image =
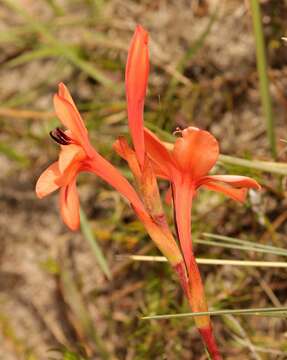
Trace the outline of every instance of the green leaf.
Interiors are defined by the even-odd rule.
[[[85,238],[88,242],[94,254],[98,264],[103,272],[107,277],[109,280],[112,277],[110,269],[106,259],[92,231],[91,227],[87,218],[83,210],[81,209],[80,208],[80,212],[81,226],[82,232]]]
[[[8,67],[12,67],[16,66],[21,65],[34,60],[38,60],[44,58],[53,57],[61,55],[58,49],[57,48],[49,47],[41,47],[43,48],[36,49],[29,52],[27,51],[23,54],[8,62],[7,65]]]

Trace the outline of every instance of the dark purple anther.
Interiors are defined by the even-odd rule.
[[[66,135],[64,131],[59,128],[56,128],[50,132],[50,135],[54,141],[61,145],[68,145],[72,143],[74,141],[67,135]]]

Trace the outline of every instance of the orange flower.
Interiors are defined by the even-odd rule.
[[[60,188],[60,209],[63,220],[68,227],[72,230],[78,230],[80,221],[79,210],[79,199],[76,184],[77,175],[81,172],[90,172],[96,174],[111,185],[123,195],[140,211],[144,211],[143,205],[134,189],[115,167],[102,157],[91,145],[89,139],[87,130],[67,88],[61,82],[58,92],[54,97],[54,104],[56,113],[62,123],[68,130],[64,131],[58,128],[50,133],[52,138],[61,145],[59,160],[50,165],[42,174],[38,180],[36,186],[36,193],[39,198],[43,198],[56,190]]]
[[[129,126],[135,150],[140,166],[143,167],[144,163],[144,152],[143,116],[144,100],[146,92],[149,69],[148,34],[139,24],[136,29],[130,45],[126,67],[125,81],[126,83],[126,91],[128,114],[128,118]]]
[[[208,173],[215,164],[219,155],[219,147],[217,141],[209,132],[190,127],[181,132],[182,137],[177,139],[171,151],[151,132],[143,127],[143,117],[144,99],[146,91],[149,68],[148,50],[147,46],[148,34],[142,27],[138,26],[133,37],[129,51],[126,69],[126,86],[129,126],[135,152],[129,146],[124,138],[119,138],[114,147],[118,154],[126,160],[137,182],[141,197],[150,215],[155,222],[163,224],[162,228],[169,234],[169,230],[163,213],[158,189],[155,176],[164,178],[170,182],[175,212],[175,223],[182,253],[184,260],[173,266],[178,274],[193,311],[205,313],[208,309],[200,273],[193,254],[191,232],[191,212],[192,202],[198,188],[203,187],[222,193],[238,201],[243,202],[248,188],[261,188],[257,182],[247,177],[223,175],[208,176]],[[209,316],[195,317],[196,324],[213,360],[221,359],[213,334]]]
[[[248,177],[243,176],[221,175],[207,175],[209,171],[214,167],[219,155],[219,148],[217,140],[208,132],[194,127],[188,127],[181,132],[181,137],[176,140],[171,150],[167,149],[164,143],[159,140],[150,130],[144,128],[146,150],[153,163],[155,172],[158,176],[169,180],[171,184],[178,232],[182,250],[184,255],[188,271],[190,270],[192,254],[191,231],[191,213],[192,201],[198,188],[202,187],[222,193],[239,202],[243,202],[248,188],[260,189],[260,185],[254,180]]]
[[[174,267],[183,262],[183,258],[173,237],[167,230],[164,224],[157,224],[149,214],[139,196],[131,185],[114,166],[105,159],[94,149],[90,143],[87,130],[67,88],[64,84],[60,84],[58,94],[55,95],[54,102],[56,113],[63,124],[68,130],[64,131],[58,128],[50,133],[52,138],[61,145],[59,160],[55,162],[46,169],[39,178],[36,185],[36,193],[39,198],[43,198],[59,188],[60,190],[60,209],[63,220],[68,227],[72,230],[77,230],[80,224],[79,207],[79,198],[76,186],[76,181],[77,175],[81,172],[87,172],[94,173],[112,186],[126,198],[131,204],[137,216],[141,220],[151,237],[162,252],[169,260]]]
[[[168,180],[171,184],[172,197],[174,205],[176,228],[190,283],[190,291],[188,294],[188,298],[193,311],[198,312],[204,312],[208,311],[208,307],[205,298],[204,290],[199,270],[195,260],[192,247],[191,226],[191,214],[192,202],[198,188],[202,187],[219,192],[223,193],[235,200],[243,202],[248,188],[260,189],[260,185],[254,180],[250,178],[242,176],[218,175],[207,175],[217,161],[219,154],[219,148],[217,140],[208,132],[193,127],[189,127],[181,132],[181,137],[177,139],[170,150],[151,132],[144,128],[145,146],[148,155],[152,161],[154,170],[158,176]],[[215,341],[209,316],[201,316],[195,318],[195,322],[213,360],[220,360],[222,359]]]

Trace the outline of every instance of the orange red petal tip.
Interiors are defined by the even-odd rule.
[[[127,98],[133,101],[142,101],[146,95],[146,91],[149,71],[149,61],[148,38],[148,33],[141,25],[137,25],[129,47],[128,56],[126,66],[126,72],[125,76],[126,86]]]
[[[128,121],[132,139],[136,154],[141,167],[143,167],[145,155],[143,128],[143,119],[144,101],[146,93],[149,71],[149,60],[148,37],[148,33],[141,25],[137,25],[129,47],[125,73],[126,95],[127,101]]]

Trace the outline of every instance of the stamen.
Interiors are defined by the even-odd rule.
[[[182,131],[178,126],[172,134],[175,136],[179,135],[180,137],[182,135]]]
[[[61,145],[68,145],[72,143],[74,141],[67,135],[66,135],[64,131],[59,128],[56,128],[50,132],[50,135],[54,141]]]

